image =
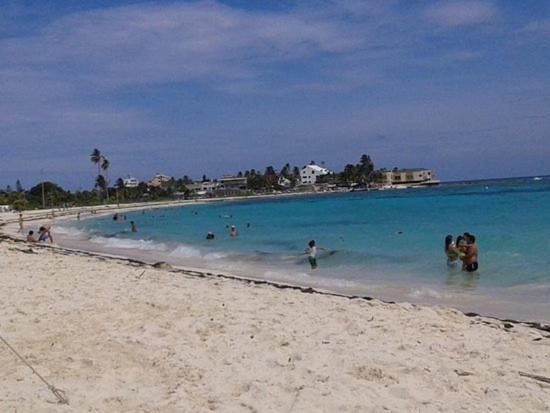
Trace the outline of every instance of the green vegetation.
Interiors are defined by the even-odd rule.
[[[125,203],[190,198],[198,196],[223,196],[239,194],[244,195],[277,191],[292,191],[298,189],[300,182],[300,168],[287,163],[281,167],[279,172],[272,166],[267,166],[263,173],[255,169],[238,172],[235,176],[248,178],[246,190],[226,192],[221,188],[202,194],[192,180],[186,175],[178,179],[172,178],[156,186],[142,181],[137,187],[126,187],[122,178],[116,179],[113,186],[110,185],[108,174],[110,162],[98,149],[94,149],[90,155],[90,160],[97,168],[97,173],[92,190],[66,191],[55,183],[46,181],[40,183],[28,190],[24,189],[18,179],[13,191],[9,186],[4,190],[0,190],[0,205],[10,205],[14,210],[37,209],[42,207],[51,208],[100,205],[108,202]],[[360,158],[358,164],[347,164],[342,171],[322,176],[317,180],[317,184],[333,187],[365,187],[381,180],[383,170],[376,171],[369,155],[364,154]],[[201,182],[210,182],[204,174]]]

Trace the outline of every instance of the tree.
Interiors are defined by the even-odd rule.
[[[103,157],[102,158],[101,165],[101,169],[106,172],[105,173],[105,183],[106,199],[108,203],[109,201],[109,192],[108,187],[109,183],[108,178],[108,170],[110,166],[110,162],[107,158]]]
[[[100,174],[96,177],[95,186],[98,190],[105,191],[107,184],[105,179],[103,175]]]
[[[123,190],[125,186],[124,185],[124,180],[122,178],[118,178],[115,184],[115,187],[120,190]]]
[[[100,175],[100,170],[102,158],[103,158],[100,151],[97,148],[93,150],[90,156],[90,159],[93,164],[97,165],[98,169],[98,175]]]

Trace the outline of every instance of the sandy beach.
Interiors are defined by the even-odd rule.
[[[5,346],[0,344],[0,361],[3,367],[0,377],[0,410],[8,412],[65,411],[187,411],[299,412],[466,411],[534,412],[550,410],[550,385],[519,372],[550,378],[550,333],[529,326],[480,317],[469,317],[453,309],[424,307],[303,292],[197,273],[187,274],[119,260],[74,253],[5,240],[0,243],[1,293],[0,334],[53,385],[65,392],[69,405],[60,405],[47,387]]]

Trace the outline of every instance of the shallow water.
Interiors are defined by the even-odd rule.
[[[388,299],[451,305],[469,310],[485,311],[500,316],[550,320],[550,177],[537,181],[528,178],[441,185],[435,188],[364,192],[206,204],[127,213],[127,221],[117,222],[108,217],[82,221],[58,230],[86,239],[102,250],[125,251],[135,256],[146,252],[176,264],[223,269],[233,272],[351,293],[376,295]],[[443,239],[446,234],[458,235],[466,231],[476,235],[480,252],[480,270],[473,275],[447,268],[443,251]],[[331,250],[330,254],[320,254],[318,270],[311,274],[303,251],[310,239],[315,239],[318,245]],[[235,224],[240,234],[235,238],[229,237],[227,228]],[[137,223],[139,233],[128,232],[131,219]],[[205,240],[207,231],[215,232],[215,240]]]

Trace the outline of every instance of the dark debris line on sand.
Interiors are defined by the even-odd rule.
[[[173,273],[178,273],[200,278],[215,277],[233,280],[245,283],[251,283],[255,285],[266,285],[281,289],[297,290],[303,293],[323,295],[351,299],[349,300],[358,299],[370,301],[376,298],[372,297],[340,294],[326,291],[317,290],[311,287],[305,287],[265,280],[252,279],[225,274],[217,273],[195,271],[172,266],[164,262],[159,262],[152,264],[139,260],[123,257],[117,257],[104,254],[55,246],[38,244],[33,244],[33,247],[47,249],[63,255],[74,256],[83,256],[92,257],[97,259],[118,261],[132,266],[166,270]],[[550,332],[550,325],[538,322],[522,321],[485,316],[473,312],[463,313],[466,317],[482,317],[503,323],[504,330],[510,332],[514,325],[523,325],[535,329],[547,332]],[[0,233],[0,242],[10,242],[21,243],[28,245],[26,241],[12,236]],[[390,301],[378,300],[387,304],[397,304],[393,301]],[[32,249],[28,247],[27,251],[17,249],[22,252],[31,253]],[[481,321],[486,324],[492,324],[487,321]],[[418,305],[411,304],[414,308]],[[546,338],[550,338],[550,336],[543,336]]]

